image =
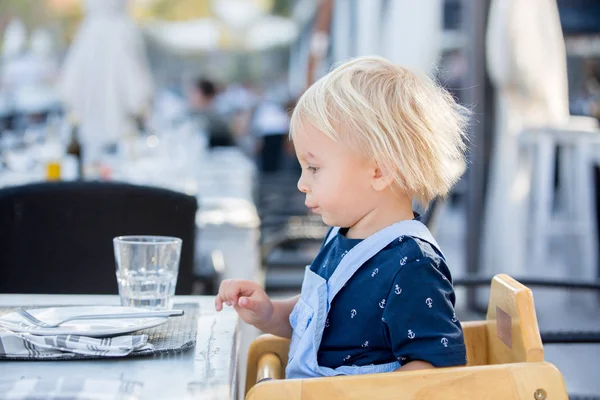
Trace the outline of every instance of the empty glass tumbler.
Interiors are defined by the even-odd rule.
[[[115,257],[116,261],[116,273],[121,301],[121,305],[126,306],[156,309],[171,309],[176,286],[181,250],[182,240],[176,237],[156,236],[120,236],[113,239]]]

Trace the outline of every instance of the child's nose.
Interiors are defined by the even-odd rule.
[[[303,178],[304,174],[302,174],[297,184],[298,190],[303,193],[307,193],[309,192],[309,188],[306,182]]]

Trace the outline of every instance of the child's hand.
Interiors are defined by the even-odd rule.
[[[228,279],[222,282],[215,300],[215,307],[217,311],[221,311],[223,307],[223,303],[234,307],[234,308],[244,322],[256,326],[263,326],[269,323],[273,316],[273,303],[267,295],[263,288],[253,281]]]

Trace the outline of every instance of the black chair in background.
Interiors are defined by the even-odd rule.
[[[195,197],[164,189],[120,183],[92,182],[59,182],[55,183],[39,183],[15,187],[0,189],[0,293],[114,294],[118,292],[115,273],[115,263],[112,239],[120,235],[158,235],[179,237],[183,240],[176,294],[188,294],[192,292],[197,202]]]

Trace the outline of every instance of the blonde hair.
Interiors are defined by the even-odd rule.
[[[341,65],[316,82],[300,97],[291,117],[290,134],[292,140],[303,128],[303,124],[308,123],[335,141],[346,143],[377,163],[385,171],[392,174],[397,187],[410,195],[426,207],[433,198],[446,195],[465,170],[466,130],[468,111],[457,103],[450,94],[426,76],[421,77],[383,58],[370,56],[355,59]]]

